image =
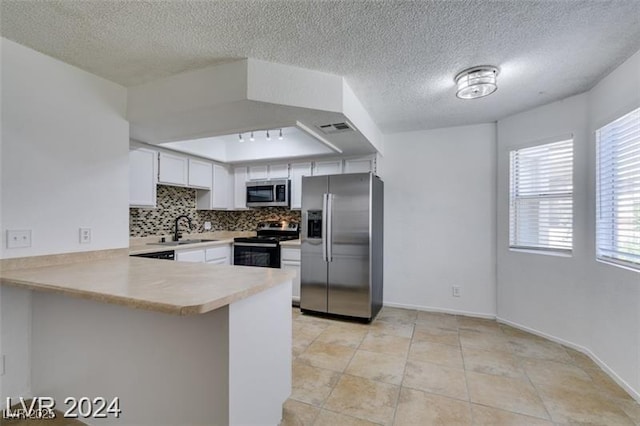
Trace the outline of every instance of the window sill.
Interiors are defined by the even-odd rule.
[[[548,250],[539,250],[520,248],[516,248],[510,247],[509,250],[510,252],[514,252],[532,254],[537,254],[558,257],[569,258],[573,258],[572,252],[564,252]]]
[[[596,258],[597,262],[616,267],[630,271],[638,273],[640,273],[640,265],[638,266],[631,266],[631,265],[613,260],[606,259],[600,258]]]

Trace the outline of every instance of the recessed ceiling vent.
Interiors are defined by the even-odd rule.
[[[354,130],[349,124],[345,122],[340,123],[329,124],[317,126],[321,131],[326,134],[333,134],[346,132]]]

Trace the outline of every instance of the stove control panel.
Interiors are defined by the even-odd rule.
[[[267,222],[259,223],[258,230],[282,231],[297,232],[299,231],[299,225],[297,222],[279,221],[269,221]]]

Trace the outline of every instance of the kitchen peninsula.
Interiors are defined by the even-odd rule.
[[[48,262],[49,266],[28,267],[13,259],[13,267],[4,265],[0,274],[0,281],[7,292],[29,292],[32,302],[31,327],[31,388],[34,396],[52,396],[60,407],[66,397],[120,399],[121,418],[80,419],[90,424],[276,424],[280,422],[283,402],[288,398],[291,388],[291,285],[292,273],[278,269],[187,263],[129,257],[125,250],[116,250],[102,259],[79,255],[74,262]]]

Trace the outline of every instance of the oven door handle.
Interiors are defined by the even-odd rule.
[[[260,247],[275,248],[279,247],[277,243],[247,243],[237,242],[239,243],[234,243],[234,246],[243,247]]]

